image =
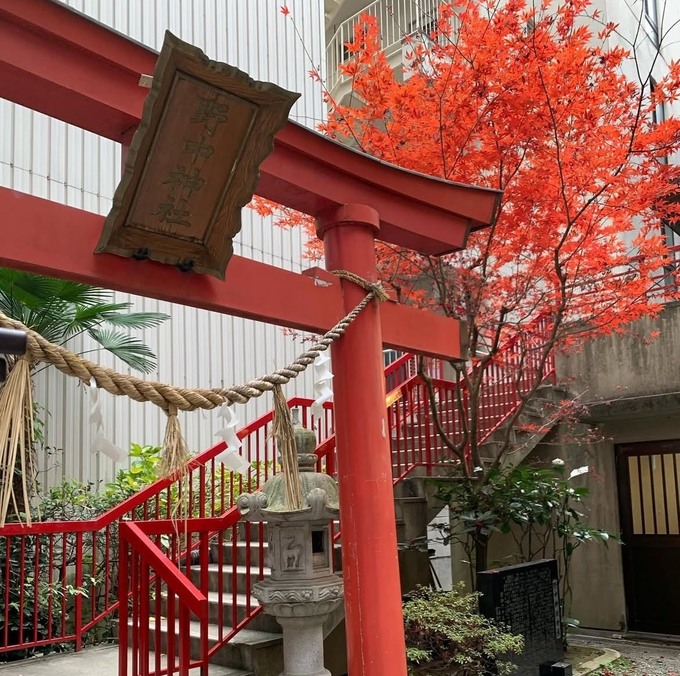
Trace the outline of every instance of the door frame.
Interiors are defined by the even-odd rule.
[[[674,454],[680,454],[680,439],[668,439],[614,444],[619,508],[620,534],[622,541],[622,559],[626,612],[627,630],[644,633],[680,634],[678,626],[661,625],[653,627],[643,621],[638,621],[636,617],[636,578],[633,559],[635,545],[632,541],[633,538],[644,538],[648,547],[656,546],[650,540],[657,537],[672,538],[670,546],[680,548],[680,535],[634,535],[633,516],[633,509],[631,497],[631,481],[628,458],[632,456],[645,456]],[[676,500],[680,503],[680,464],[674,456],[673,465],[676,475]],[[668,504],[664,496],[664,507],[666,523],[668,525]],[[652,512],[655,528],[657,521],[656,513]],[[679,521],[680,519],[680,504],[676,507]],[[664,477],[664,495],[666,492],[666,485]],[[665,469],[662,470],[665,478]]]

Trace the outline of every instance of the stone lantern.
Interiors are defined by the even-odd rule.
[[[271,569],[271,577],[253,585],[253,593],[268,614],[274,615],[283,628],[284,668],[283,676],[330,676],[330,672],[324,668],[323,651],[323,625],[329,615],[341,606],[343,598],[343,581],[333,573],[333,543],[331,535],[331,523],[339,514],[338,486],[329,475],[315,472],[317,458],[314,452],[316,441],[314,432],[297,425],[295,435],[303,503],[302,510],[289,510],[285,497],[285,477],[282,471],[266,482],[259,493],[241,495],[236,503],[244,519],[253,522],[266,522],[268,535],[268,562]]]

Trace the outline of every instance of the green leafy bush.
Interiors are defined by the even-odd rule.
[[[74,607],[77,596],[87,601],[82,604],[83,621],[89,619],[92,608],[101,608],[106,594],[115,596],[117,587],[118,539],[117,528],[114,523],[108,531],[82,532],[83,564],[82,586],[74,584],[77,547],[76,533],[66,533],[50,540],[49,536],[10,537],[0,538],[0,568],[9,578],[6,613],[4,594],[0,599],[0,647],[7,631],[7,645],[44,639],[60,634],[62,622],[68,631],[74,631]],[[160,461],[160,447],[142,446],[132,443],[130,468],[119,470],[115,480],[98,492],[94,484],[68,479],[50,489],[39,499],[38,510],[42,521],[80,521],[94,519],[156,480],[158,476],[155,468]],[[66,642],[43,646],[36,650],[19,650],[0,653],[0,662],[23,659],[36,652],[45,653],[72,649]],[[110,619],[95,627],[86,637],[86,643],[98,643],[111,638],[114,627]]]
[[[133,495],[154,482],[159,478],[158,468],[160,464],[162,448],[158,446],[142,446],[132,442],[129,455],[130,459],[129,468],[119,470],[114,481],[106,484],[104,494],[116,504]]]
[[[408,665],[411,674],[463,676],[505,675],[515,672],[515,666],[506,660],[508,655],[521,653],[524,646],[523,637],[505,632],[491,621],[481,616],[478,611],[478,594],[466,594],[462,584],[450,591],[437,591],[421,587],[411,594],[403,606]]]
[[[454,528],[448,524],[438,525],[444,544],[455,543],[461,545],[470,564],[470,584],[475,589],[476,573],[487,568],[487,552],[491,538],[501,534],[513,539],[515,547],[513,564],[554,557],[558,562],[564,623],[568,625],[578,623],[568,617],[571,597],[570,571],[572,558],[576,550],[585,543],[598,542],[607,545],[609,541],[620,542],[616,535],[590,525],[585,503],[589,495],[587,486],[575,486],[573,480],[589,471],[584,467],[567,473],[564,462],[557,458],[549,468],[539,468],[522,465],[506,470],[495,467],[470,479],[454,472],[448,479],[433,479],[437,498],[450,507]]]

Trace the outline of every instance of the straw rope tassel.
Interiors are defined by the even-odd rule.
[[[176,405],[169,405],[167,412],[168,417],[164,439],[160,466],[159,469],[161,476],[174,476],[180,472],[184,467],[188,459],[188,453],[185,441],[182,434]]]
[[[21,475],[23,499],[27,525],[31,525],[30,511],[29,476],[32,465],[29,460],[32,449],[33,435],[33,413],[32,392],[29,360],[21,357],[14,365],[0,394],[0,470],[2,474],[0,481],[0,527],[5,525],[11,499],[16,509],[16,497],[14,493],[14,478],[18,457]]]
[[[291,510],[297,510],[302,509],[302,497],[294,432],[290,411],[285,396],[281,387],[277,385],[274,389],[274,407],[273,434],[277,441],[281,457],[282,467],[285,479],[285,487],[286,505]]]

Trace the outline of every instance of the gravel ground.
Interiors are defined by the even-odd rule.
[[[632,665],[610,671],[611,676],[680,676],[680,646],[659,644],[643,643],[631,641],[617,640],[585,639],[580,637],[573,643],[581,645],[600,646],[610,648],[619,652],[622,657],[630,661]],[[607,671],[601,670],[598,674],[607,674]]]

